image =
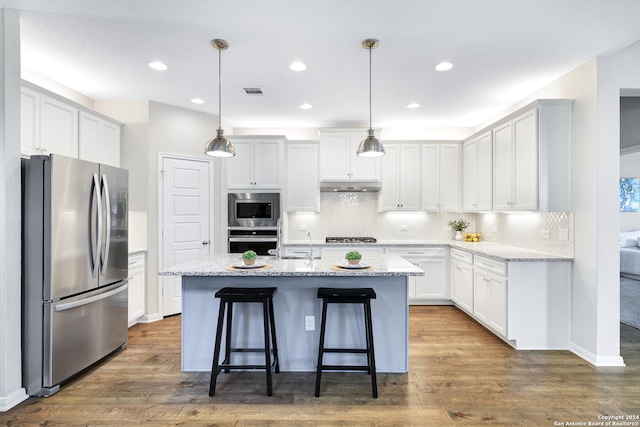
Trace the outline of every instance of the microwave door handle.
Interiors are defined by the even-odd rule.
[[[94,218],[96,225],[96,237],[95,241],[91,241],[89,246],[92,253],[91,260],[92,258],[92,265],[91,267],[92,277],[96,277],[99,261],[102,236],[102,205],[101,196],[99,193],[100,188],[98,174],[94,173],[93,175],[92,192],[92,196],[95,200],[96,209],[93,212],[93,202],[91,205],[89,216],[90,240],[92,240],[93,232],[92,225]]]
[[[111,232],[111,208],[109,188],[108,183],[107,176],[104,174],[102,174],[102,178],[101,197],[104,197],[105,201],[106,221],[105,227],[106,229],[103,237],[104,241],[104,251],[103,256],[101,260],[101,273],[104,274],[107,265],[110,252]],[[101,243],[101,247],[103,246]]]

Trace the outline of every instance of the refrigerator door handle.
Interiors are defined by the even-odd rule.
[[[92,223],[91,216],[94,216],[97,221],[97,234],[96,241],[90,243],[90,248],[92,252],[92,259],[93,263],[91,267],[92,277],[96,277],[99,268],[100,252],[102,241],[102,204],[98,174],[94,172],[93,177],[93,189],[92,195],[95,199],[97,208],[95,213],[93,212],[90,213],[90,228]],[[92,236],[94,232],[90,231],[90,236]]]
[[[101,273],[104,274],[108,261],[110,251],[111,233],[111,206],[109,189],[107,176],[104,174],[102,174],[101,181],[102,184],[101,189],[101,198],[104,197],[105,201],[106,222],[105,226],[106,230],[104,234],[104,252],[101,258]],[[101,249],[103,246],[101,241],[101,243]]]
[[[54,305],[54,311],[57,312],[69,310],[75,308],[108,298],[127,289],[128,287],[128,282],[119,287],[104,293],[87,298],[67,303],[60,304]]]

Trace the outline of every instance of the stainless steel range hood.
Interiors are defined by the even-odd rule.
[[[381,188],[381,184],[378,182],[352,182],[349,181],[345,182],[320,182],[320,191],[323,192],[379,192]]]

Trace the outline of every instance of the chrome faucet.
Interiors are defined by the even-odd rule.
[[[281,260],[282,244],[282,219],[278,217],[277,224],[277,232],[276,253],[276,262]]]
[[[312,241],[311,234],[312,233],[308,232],[309,241],[310,245],[309,258],[310,262],[312,262],[314,257],[313,256],[313,246]]]

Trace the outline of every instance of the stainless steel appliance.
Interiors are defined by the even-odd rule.
[[[228,193],[228,227],[276,227],[277,221],[280,217],[280,193]]]
[[[29,395],[46,396],[55,393],[61,383],[114,351],[124,347],[127,341],[128,267],[128,174],[126,170],[61,156],[33,156],[22,161],[23,191],[23,384]]]
[[[243,253],[244,251],[251,250],[255,251],[259,255],[269,255],[269,250],[273,250],[277,249],[278,243],[278,229],[229,229],[228,250],[229,253]]]

